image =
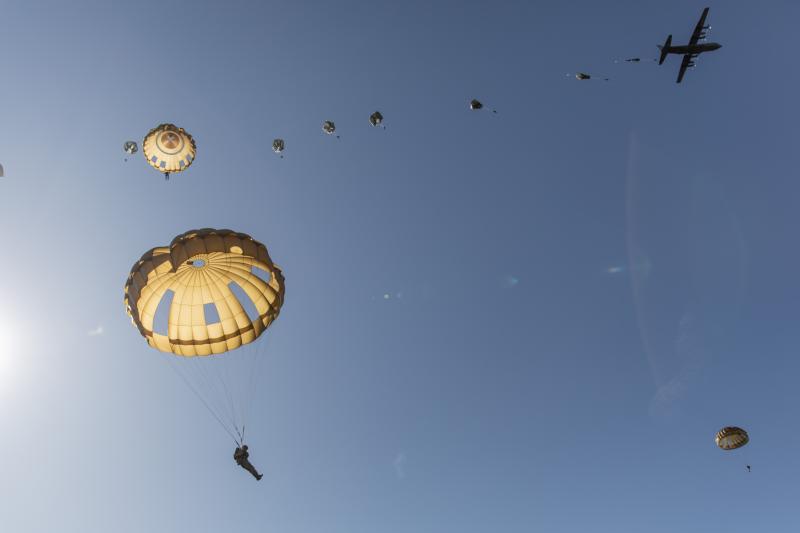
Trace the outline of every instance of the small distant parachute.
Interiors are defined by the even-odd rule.
[[[138,146],[136,142],[134,141],[126,141],[123,146],[123,151],[130,155],[134,154],[139,151],[138,150]]]
[[[123,149],[126,154],[131,155],[132,155],[138,152],[138,146],[136,142],[134,141],[126,141],[123,146]],[[127,161],[127,157],[126,156],[125,161]]]
[[[325,134],[330,135],[334,134],[336,130],[336,127],[334,122],[329,120],[327,120],[323,122],[322,129]],[[339,138],[339,134],[335,137]]]
[[[382,124],[383,120],[383,115],[378,111],[376,111],[370,115],[369,120],[370,124],[374,127],[380,126]],[[383,126],[384,128],[385,130],[385,126]]]
[[[740,448],[746,445],[749,441],[749,436],[745,430],[737,427],[724,427],[716,434],[715,441],[718,447],[727,451]]]
[[[275,140],[274,138],[272,145],[272,149],[275,153],[280,155],[281,159],[283,157],[282,153],[285,148],[285,144],[284,140],[280,138],[276,138]]]
[[[165,179],[169,179],[170,173],[185,171],[193,162],[196,155],[196,143],[190,134],[183,129],[171,124],[166,123],[153,128],[145,137],[142,143],[143,154],[152,167],[164,173]]]
[[[472,99],[469,105],[471,110],[476,111],[476,110],[480,110],[484,108],[484,104],[478,100],[476,99]],[[493,109],[492,112],[496,114],[498,112],[497,111]]]
[[[592,77],[589,73],[579,72],[575,74],[575,78],[578,80],[583,81],[592,79]],[[609,78],[605,77],[601,78],[605,81],[609,81]]]
[[[0,177],[4,177],[4,170],[2,165],[0,165]]]

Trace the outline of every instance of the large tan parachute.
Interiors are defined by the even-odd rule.
[[[161,351],[187,357],[222,353],[252,342],[262,334],[278,316],[284,299],[284,278],[280,268],[273,263],[265,246],[248,235],[228,230],[207,229],[188,231],[174,238],[169,247],[157,247],[150,250],[133,266],[125,286],[125,307],[132,321],[149,345]],[[154,332],[154,322],[157,308],[164,298],[171,296],[167,334]],[[258,315],[251,320],[242,304],[231,289],[235,283],[252,301]],[[268,274],[268,280],[262,279],[255,268]],[[211,322],[207,314],[216,315]]]
[[[171,124],[161,124],[149,132],[145,137],[142,143],[142,152],[150,165],[164,174],[168,178],[170,173],[179,172],[187,169],[195,159],[196,153],[196,144],[191,135],[183,129]]]
[[[718,447],[724,450],[733,450],[745,446],[749,441],[749,436],[745,430],[737,427],[725,427],[716,434],[715,440]]]

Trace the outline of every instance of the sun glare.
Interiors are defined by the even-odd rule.
[[[2,387],[6,381],[6,377],[9,371],[10,361],[10,352],[12,351],[11,342],[7,326],[0,321],[0,387]]]
[[[18,360],[19,352],[21,345],[18,337],[15,333],[15,328],[5,315],[0,315],[0,396],[6,396],[10,391],[19,377],[17,370],[19,370]]]

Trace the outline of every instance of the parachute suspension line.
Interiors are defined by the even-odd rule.
[[[248,369],[248,382],[245,390],[243,410],[243,427],[249,418],[249,413],[253,398],[254,383],[257,377],[258,371],[258,363],[261,358],[261,352],[264,347],[264,342],[261,342],[258,350],[254,353]]]
[[[255,378],[255,363],[258,357],[258,354],[263,346],[263,340],[259,345],[257,349],[248,354],[248,360],[245,364],[245,368],[247,379],[245,383],[243,383],[244,387],[242,398],[241,410],[242,418],[242,428],[246,425],[248,419],[250,399],[250,385]]]
[[[244,433],[244,427],[249,419],[249,413],[253,403],[254,402],[256,383],[261,373],[262,360],[264,359],[267,346],[269,339],[265,339],[258,344],[258,349],[253,351],[252,359],[249,363],[247,370],[248,382],[244,397],[242,428]]]
[[[240,425],[240,417],[237,416],[240,411],[235,400],[234,396],[231,392],[228,383],[232,383],[229,372],[229,368],[228,362],[234,363],[231,361],[224,361],[220,360],[220,371],[217,375],[218,379],[222,386],[223,391],[227,400],[227,404],[235,430],[239,436],[239,437],[243,442],[242,433],[239,429]],[[227,353],[225,357],[230,357]]]
[[[183,366],[180,368],[185,369],[187,374],[192,373],[191,381],[196,384],[200,390],[198,391],[206,400],[218,416],[222,419],[225,411],[223,406],[220,405],[218,401],[213,401],[218,399],[216,392],[216,388],[203,368],[200,362],[193,357],[188,360],[182,361]],[[227,427],[232,428],[233,424],[231,424],[230,417],[227,417],[229,426]]]
[[[188,357],[189,361],[172,362],[176,365],[180,364],[180,369],[196,388],[196,394],[203,398],[211,411],[225,424],[230,433],[238,436],[240,442],[243,441],[244,429],[246,424],[259,371],[261,352],[266,348],[263,342],[240,347],[235,354],[222,354],[206,357]]]
[[[229,419],[232,425],[238,434],[238,424],[231,394],[226,382],[225,376],[223,376],[227,369],[226,365],[227,361],[214,361],[214,363],[220,363],[221,368],[215,370],[214,376],[219,384],[225,400],[224,404],[228,413]]]
[[[229,383],[235,383],[237,390],[241,389],[243,384],[241,377],[242,366],[247,369],[246,363],[248,359],[256,349],[256,345],[250,344],[242,347],[244,350],[236,368],[228,367],[228,373],[233,372],[234,376],[229,377]],[[241,430],[240,435],[243,437],[246,420],[243,401],[243,395],[240,391],[233,394],[231,394],[232,404],[237,417],[237,429]],[[240,376],[237,383],[236,376]]]
[[[249,409],[248,402],[248,387],[247,383],[256,378],[252,374],[254,371],[252,363],[253,358],[257,357],[259,351],[263,346],[263,340],[257,345],[249,345],[248,350],[240,361],[240,366],[237,370],[237,375],[242,376],[246,379],[240,380],[239,385],[242,390],[236,397],[237,412],[240,417],[242,432],[242,437],[248,420],[248,413]]]
[[[230,394],[226,385],[217,369],[206,369],[203,365],[210,365],[223,362],[224,361],[201,360],[197,357],[194,357],[192,363],[196,371],[196,375],[200,377],[197,381],[202,381],[209,392],[208,397],[219,399],[216,403],[217,412],[221,415],[224,413],[231,428],[238,432],[236,419],[230,404],[230,400],[226,401],[222,398],[229,398]],[[212,372],[217,379],[213,380]]]
[[[741,459],[740,459],[744,464],[745,468],[749,471],[750,471],[750,466],[752,465],[749,448],[745,446],[741,450]]]
[[[195,393],[205,403],[207,407],[225,427],[229,434],[236,440],[233,434],[234,430],[238,435],[237,423],[232,415],[229,407],[223,399],[222,393],[225,388],[225,383],[220,381],[220,385],[214,380],[211,374],[215,374],[218,379],[220,373],[214,369],[208,369],[203,366],[217,364],[221,361],[210,360],[205,357],[188,357],[189,361],[173,362],[176,366],[182,363],[181,372],[188,379],[188,374],[192,374],[191,382],[197,385],[200,390],[195,389]],[[227,421],[226,425],[223,419]]]
[[[169,360],[170,368],[179,376],[195,395],[203,404],[209,412],[219,424],[237,445],[237,447],[241,446],[241,442],[237,441],[234,435],[222,421],[214,410],[209,405],[196,389],[175,366],[175,361]]]
[[[179,371],[181,375],[188,383],[197,397],[203,402],[206,407],[225,430],[236,442],[236,438],[231,430],[233,426],[229,419],[226,423],[223,419],[224,410],[216,403],[212,401],[215,396],[213,392],[213,387],[207,376],[196,363],[191,363],[187,362],[183,367],[187,372]],[[196,383],[198,387],[202,387],[206,392],[205,394],[191,384]],[[188,373],[193,373],[193,379],[189,380],[187,376]],[[174,362],[176,369],[179,363]]]

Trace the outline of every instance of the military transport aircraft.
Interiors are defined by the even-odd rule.
[[[671,42],[672,38],[671,33],[667,38],[663,46],[658,46],[661,51],[659,65],[664,62],[668,54],[683,54],[683,59],[680,68],[676,83],[681,83],[687,68],[696,66],[694,60],[699,54],[719,49],[721,45],[717,43],[709,42],[699,42],[706,38],[707,30],[711,28],[705,25],[706,18],[709,11],[709,7],[706,7],[696,25],[688,45],[680,46],[672,46]]]

